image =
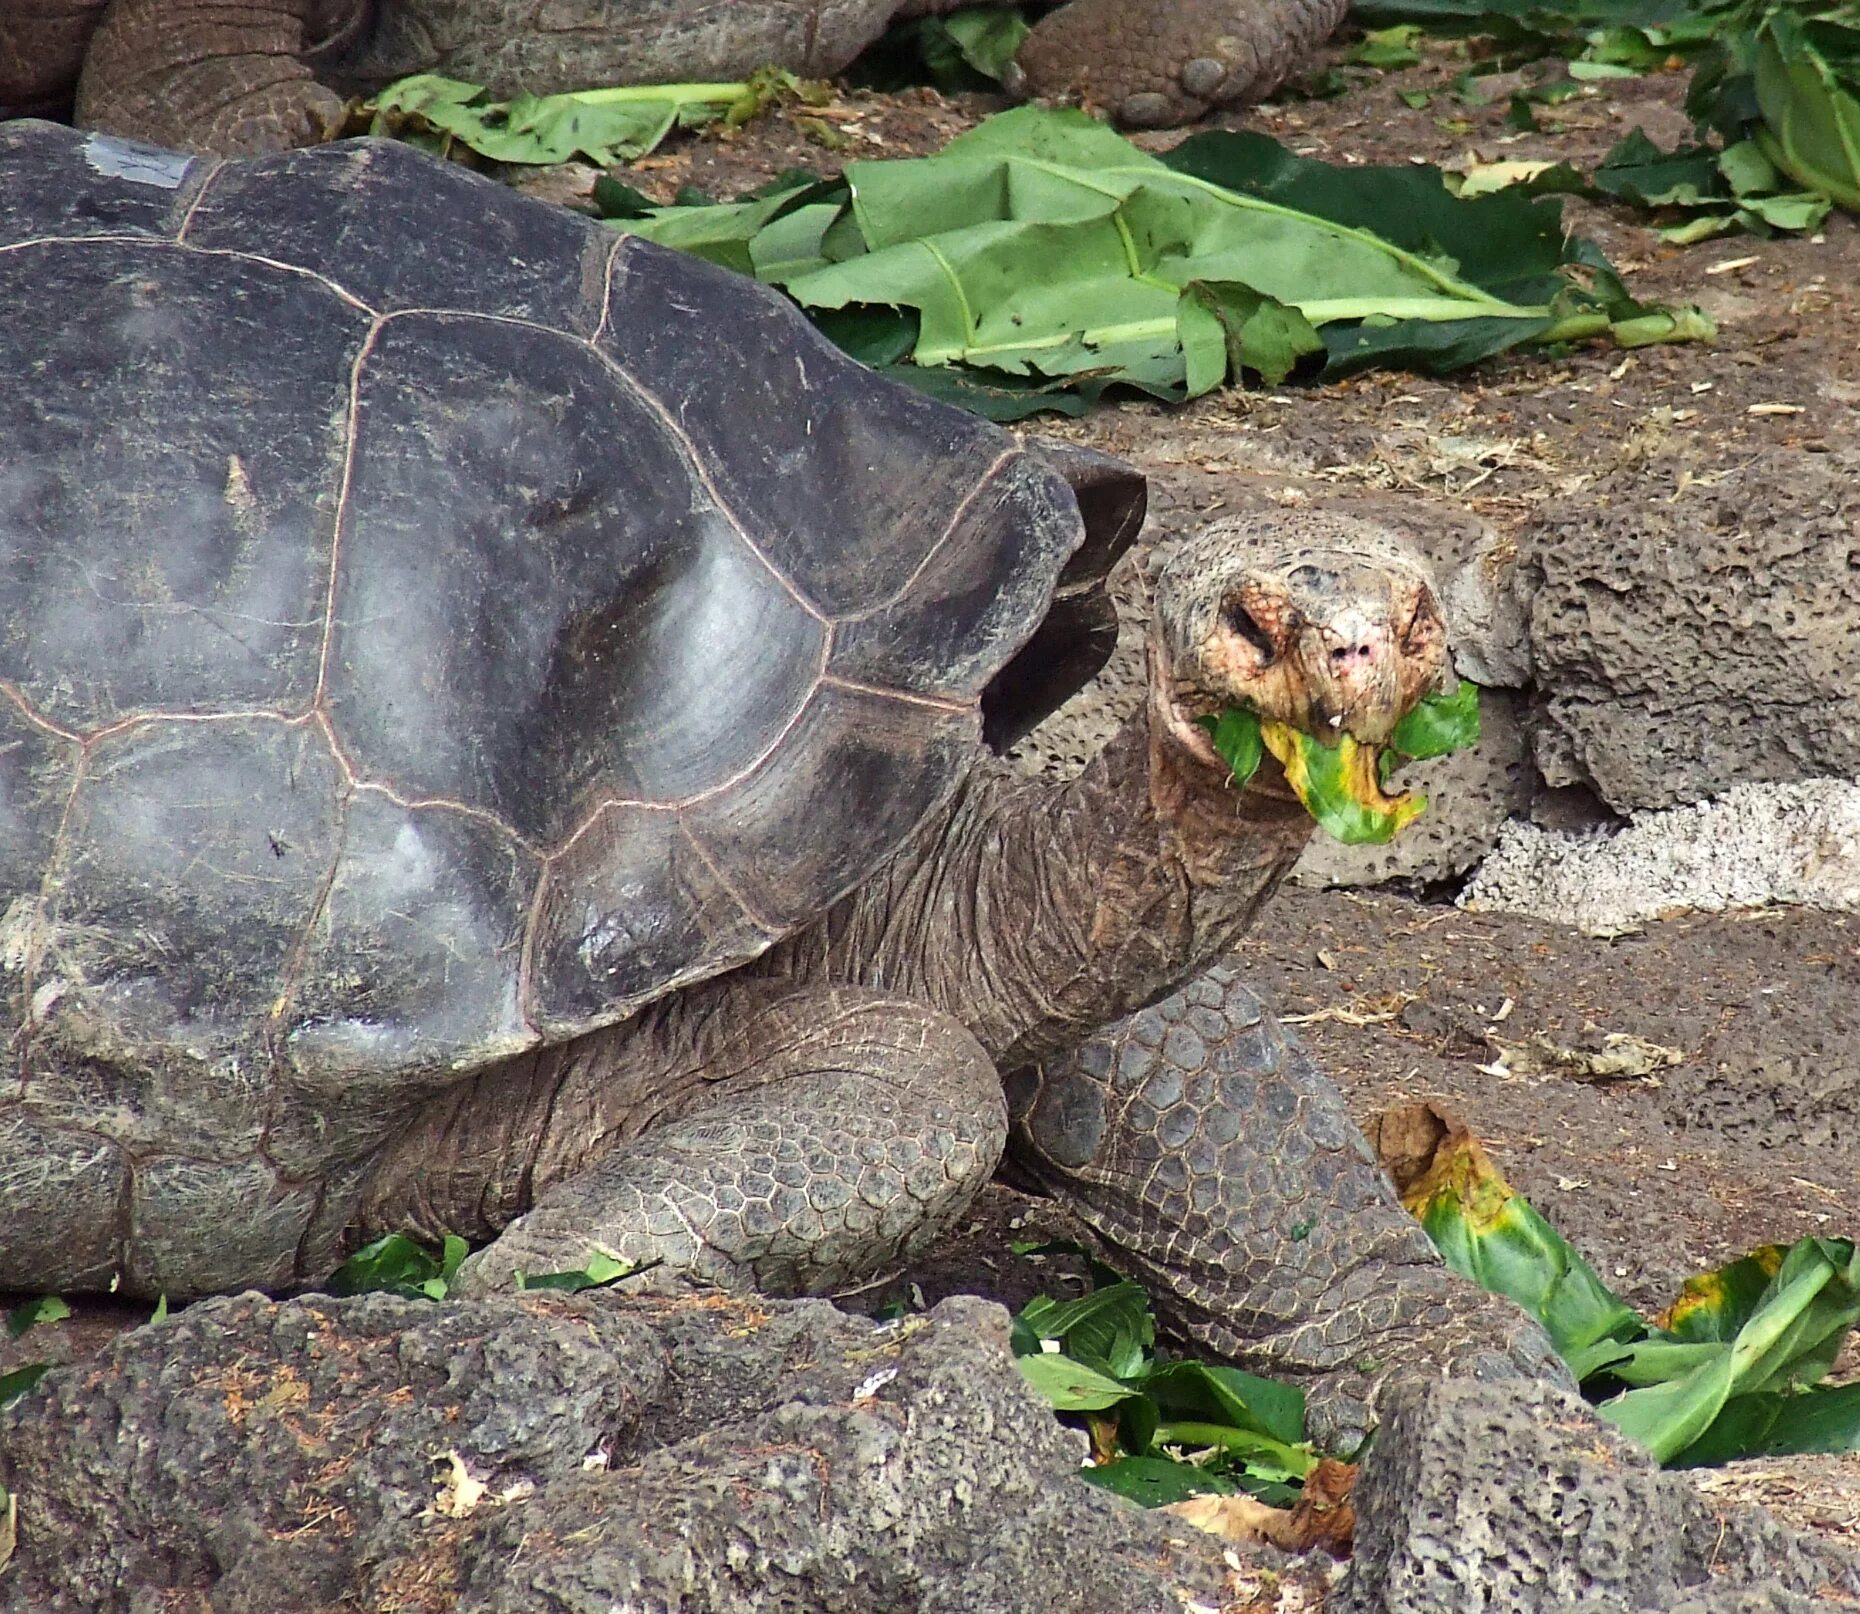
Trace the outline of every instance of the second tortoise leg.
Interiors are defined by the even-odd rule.
[[[77,92],[78,124],[179,149],[235,155],[285,150],[329,139],[343,121],[344,99],[318,83],[303,57],[331,34],[347,28],[361,12],[367,0],[244,0],[232,6],[222,0],[111,0],[91,41]]]
[[[709,1056],[698,1080],[704,1096],[678,1118],[657,1125],[547,1190],[460,1272],[463,1292],[508,1287],[518,1273],[581,1269],[593,1251],[633,1264],[651,1263],[720,1288],[776,1295],[824,1294],[864,1282],[924,1252],[950,1229],[993,1174],[1005,1144],[1006,1120],[999,1079],[985,1051],[958,1021],[919,1003],[863,988],[797,990],[751,1011]]]
[[[1011,87],[1033,95],[1078,95],[1130,126],[1164,126],[1190,122],[1216,107],[1237,107],[1263,99],[1303,63],[1343,21],[1349,0],[1073,0],[1041,20],[1021,46]]]
[[[1065,1201],[1108,1248],[1112,1260],[1145,1286],[1169,1329],[1255,1372],[1300,1381],[1310,1396],[1313,1432],[1343,1450],[1368,1431],[1382,1386],[1397,1374],[1436,1373],[1487,1379],[1525,1376],[1569,1383],[1543,1332],[1518,1307],[1451,1274],[1416,1221],[1405,1212],[1335,1087],[1228,966],[1217,966],[1187,988],[1113,1025],[1072,1056],[1010,1078],[1011,1152],[1017,1169]]]

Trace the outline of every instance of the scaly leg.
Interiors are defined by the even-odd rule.
[[[306,52],[352,22],[362,0],[114,0],[92,39],[78,91],[77,120],[80,125],[177,149],[235,155],[291,149],[328,138],[341,125],[343,99],[318,83],[302,58]]]
[[[1159,1314],[1174,1331],[1253,1371],[1302,1381],[1310,1396],[1313,1430],[1346,1449],[1369,1428],[1380,1389],[1396,1373],[1427,1372],[1485,1379],[1524,1376],[1569,1383],[1540,1328],[1515,1306],[1452,1275],[1397,1198],[1334,1086],[1227,966],[1217,966],[1184,990],[1119,1022],[1070,1057],[1012,1077],[1008,1085],[1014,1164],[1065,1201],[1108,1246],[1114,1259],[1151,1292]]]
[[[983,1049],[957,1020],[920,1004],[863,988],[799,990],[746,1012],[691,1077],[702,1099],[547,1190],[461,1271],[462,1289],[477,1293],[511,1284],[517,1271],[580,1270],[593,1250],[629,1263],[651,1262],[724,1289],[782,1295],[830,1292],[878,1275],[928,1248],[964,1212],[996,1168],[1005,1141],[1006,1121],[998,1075]]]

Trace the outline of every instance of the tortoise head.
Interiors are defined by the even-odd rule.
[[[1222,766],[1198,718],[1238,705],[1329,742],[1346,732],[1368,745],[1384,743],[1400,719],[1439,681],[1447,665],[1446,627],[1427,564],[1413,548],[1385,526],[1333,512],[1287,510],[1215,520],[1173,551],[1158,575],[1151,650],[1152,696],[1167,732],[1202,761]]]

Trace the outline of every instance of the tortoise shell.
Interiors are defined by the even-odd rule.
[[[1135,473],[1073,467],[1094,518],[1047,453],[856,366],[764,287],[387,142],[357,141],[248,162],[215,163],[25,121],[0,128],[0,303],[14,311],[0,346],[0,1026],[18,1053],[15,1125],[82,1127],[117,1142],[241,1159],[252,1143],[289,1178],[324,1165],[331,1109],[412,1097],[488,1063],[619,1020],[654,998],[748,960],[862,883],[945,800],[977,753],[985,693],[1022,724],[1077,687],[1104,648],[1098,581],[1141,515]]]

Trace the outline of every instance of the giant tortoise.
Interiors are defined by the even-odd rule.
[[[771,63],[809,74],[838,73],[895,18],[950,10],[971,0],[554,0],[545,7],[508,0],[247,0],[235,7],[192,0],[11,0],[0,18],[0,116],[75,108],[86,125],[199,151],[264,152],[324,139],[343,120],[343,97],[409,74],[436,71],[490,86],[497,94],[548,93],[610,83],[734,80]],[[1241,105],[1269,94],[1343,19],[1348,0],[1072,0],[1042,20],[1023,43],[1009,77],[1023,93],[1081,95],[1134,124],[1187,122],[1212,107]]]
[[[1115,634],[1103,578],[1142,518],[1142,480],[1117,461],[1020,440],[846,360],[772,291],[384,142],[217,163],[23,121],[0,129],[0,301],[31,312],[0,340],[0,1022],[11,1054],[0,1112],[0,1286],[178,1296],[319,1281],[362,1236],[392,1228],[493,1238],[462,1275],[467,1288],[585,1264],[592,1249],[725,1287],[830,1292],[911,1258],[960,1216],[1001,1160],[1070,1206],[1150,1285],[1173,1326],[1230,1356],[1318,1379],[1409,1358],[1542,1365],[1523,1315],[1450,1279],[1375,1170],[1335,1096],[1221,960],[1311,833],[1276,764],[1237,791],[1196,718],[1241,701],[1313,733],[1376,740],[1444,674],[1444,625],[1423,564],[1377,526],[1313,513],[1215,521],[1175,543],[1157,577],[1148,705],[1074,783],[1028,778],[997,754],[1101,665]]]

